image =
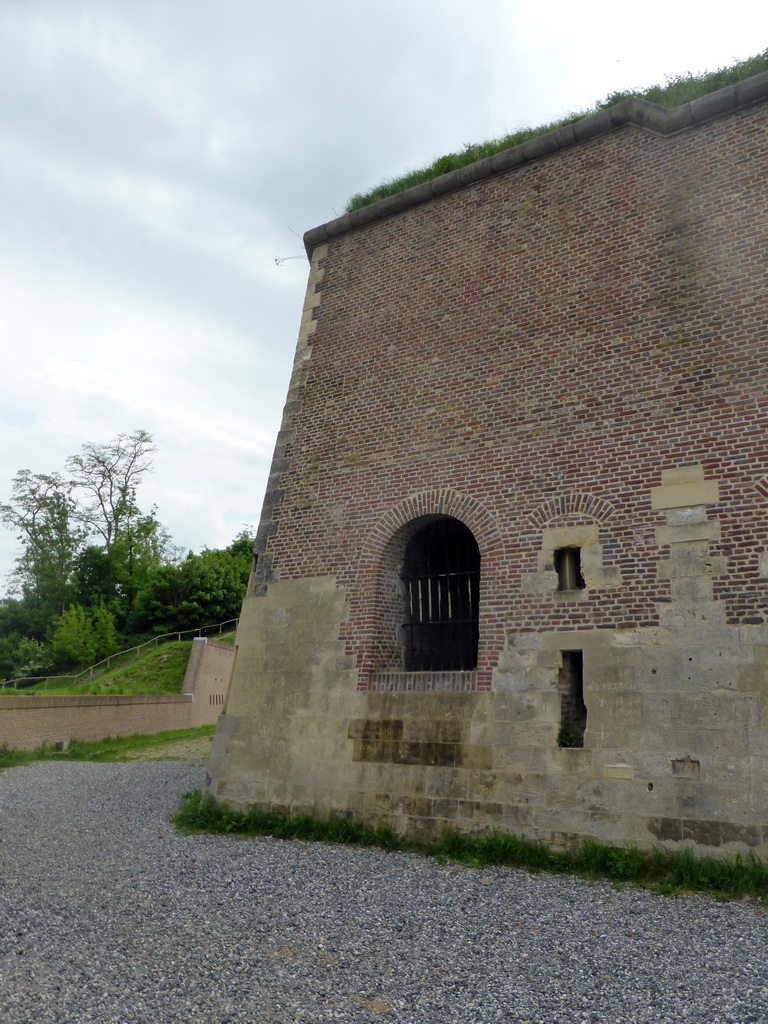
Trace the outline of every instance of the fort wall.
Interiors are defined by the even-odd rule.
[[[759,77],[669,114],[635,100],[633,117],[600,114],[598,129],[574,126],[566,146],[543,142],[490,168],[486,161],[429,184],[429,195],[387,201],[307,234],[311,271],[292,382],[257,540],[258,559],[240,620],[238,664],[209,769],[212,793],[234,805],[352,816],[417,834],[433,834],[448,825],[472,831],[498,826],[558,844],[589,834],[611,841],[768,851],[768,817],[764,805],[768,744],[768,219],[768,76]],[[417,531],[434,521],[457,520],[470,529],[480,555],[477,660],[454,671],[409,668],[403,654],[403,558]],[[575,747],[561,746],[566,709],[583,698],[586,723]],[[578,552],[578,585],[564,586],[558,565],[563,551]]]

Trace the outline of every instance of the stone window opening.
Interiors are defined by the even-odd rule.
[[[565,591],[581,590],[585,589],[585,581],[582,573],[581,562],[581,547],[563,547],[554,551],[554,565],[558,580],[558,591]]]
[[[558,687],[560,695],[560,725],[557,741],[559,747],[581,748],[584,744],[583,740],[587,722],[587,709],[584,701],[583,684],[583,651],[562,651]]]
[[[621,573],[618,565],[603,564],[603,548],[599,538],[601,527],[598,523],[581,522],[561,525],[554,524],[542,529],[541,548],[537,555],[536,571],[523,574],[521,578],[521,593],[540,596],[550,593],[556,603],[586,602],[595,590],[609,590],[618,588],[621,584]]]
[[[453,671],[474,670],[477,666],[479,627],[479,603],[480,557],[478,545],[470,530],[458,520],[450,517],[441,517],[426,524],[412,536],[405,549],[401,578],[404,594],[404,617],[401,625],[404,653],[403,664],[406,672]]]

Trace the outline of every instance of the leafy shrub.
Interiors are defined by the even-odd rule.
[[[557,737],[557,743],[559,747],[566,748],[579,748],[583,746],[583,733],[581,728],[574,722],[565,720],[560,726]]]

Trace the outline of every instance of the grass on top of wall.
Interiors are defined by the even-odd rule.
[[[347,204],[346,212],[353,211],[470,164],[582,119],[634,96],[639,97],[661,106],[672,108],[768,70],[768,50],[731,66],[698,75],[688,74],[669,78],[664,85],[654,85],[645,89],[615,92],[591,109],[566,114],[563,118],[534,128],[525,128],[502,137],[477,144],[467,144],[459,153],[450,153],[437,159],[430,165],[384,182],[367,192],[354,195]]]
[[[645,851],[634,847],[615,847],[587,838],[571,851],[553,850],[542,843],[499,830],[493,830],[478,836],[469,836],[448,830],[435,842],[423,842],[402,838],[386,826],[372,828],[343,817],[326,820],[306,815],[288,816],[266,813],[255,808],[245,813],[233,810],[205,793],[198,791],[186,795],[172,820],[178,830],[186,834],[201,832],[245,836],[267,835],[282,839],[325,842],[378,848],[394,852],[409,852],[479,867],[498,865],[528,870],[581,875],[588,878],[635,884],[665,895],[699,892],[721,898],[747,898],[764,899],[768,894],[768,865],[754,854],[719,857],[697,856],[688,848],[679,852],[658,848]]]
[[[148,734],[136,734],[125,737],[107,737],[98,741],[71,741],[64,751],[45,745],[31,751],[24,751],[0,745],[0,769],[11,768],[41,760],[58,761],[120,762],[141,758],[141,753],[155,747],[193,740],[214,735],[215,725],[207,725],[199,727]]]

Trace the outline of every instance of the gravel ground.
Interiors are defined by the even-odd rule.
[[[450,1024],[610,1022],[740,1024],[768,1022],[768,916],[755,904],[720,904],[704,898],[668,899],[566,877],[535,876],[505,869],[477,871],[398,854],[262,839],[176,835],[168,821],[181,793],[201,786],[205,767],[198,761],[115,764],[37,763],[0,773],[0,1021],[4,1024],[109,1024],[228,1024],[245,1022]]]

